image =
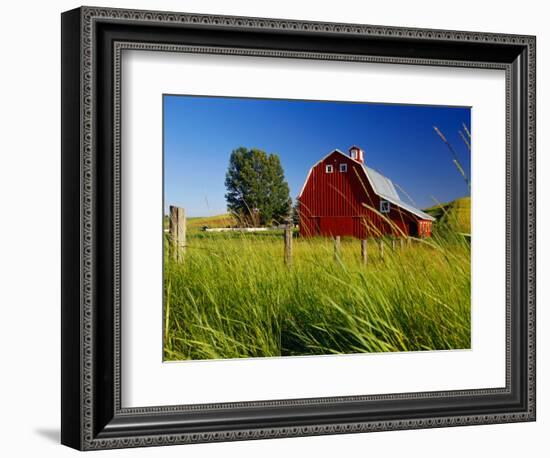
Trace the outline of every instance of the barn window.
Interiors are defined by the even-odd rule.
[[[339,167],[340,172],[347,172],[347,163],[341,163]]]
[[[380,203],[380,212],[383,213],[390,213],[390,202],[385,200],[381,200]]]
[[[327,164],[326,167],[326,173],[333,173],[333,165],[329,164]]]

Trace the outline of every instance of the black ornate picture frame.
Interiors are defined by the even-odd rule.
[[[408,429],[528,421],[535,419],[535,37],[527,36],[282,20],[82,7],[62,14],[62,444],[84,450]],[[311,59],[499,69],[506,71],[506,155],[507,159],[506,270],[506,384],[504,388],[341,397],[129,408],[121,406],[120,221],[120,55],[124,49]]]

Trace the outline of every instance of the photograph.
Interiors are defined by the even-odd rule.
[[[249,98],[176,94],[163,94],[163,201],[162,218],[163,254],[163,361],[210,360],[245,358],[319,356],[365,353],[459,350],[471,349],[471,152],[472,146],[471,107],[336,101]]]
[[[28,345],[15,316],[29,307],[14,307],[10,340],[27,346],[13,353],[16,360],[53,344],[57,360],[40,358],[23,373],[30,381],[58,366],[60,372],[34,394],[51,404],[47,409],[33,398],[36,442],[27,441],[27,427],[12,439],[14,451],[24,447],[42,450],[55,434],[65,452],[187,445],[207,443],[213,454],[263,456],[334,454],[343,449],[369,450],[380,456],[425,456],[428,449],[449,451],[452,456],[474,455],[492,433],[496,456],[511,456],[538,450],[546,424],[536,415],[549,404],[537,401],[538,343],[537,334],[537,236],[537,119],[546,97],[537,95],[537,45],[550,36],[545,22],[526,5],[495,16],[494,7],[473,3],[448,14],[432,1],[424,8],[409,2],[375,8],[330,3],[331,11],[298,4],[191,5],[183,12],[161,1],[156,11],[147,4],[90,6],[68,5],[48,15],[41,3],[34,23],[51,55],[17,44],[13,52],[22,56],[14,68],[32,71],[28,55],[62,64],[43,66],[50,79],[39,78],[39,92],[12,83],[13,119],[21,121],[13,141],[27,145],[30,100],[47,114],[33,128],[39,137],[61,145],[60,161],[43,152],[53,148],[32,148],[36,164],[14,142],[9,149],[24,173],[11,186],[14,215],[30,204],[34,221],[14,226],[13,247],[24,276],[12,288],[17,299],[37,290],[33,301],[43,313],[28,325],[41,344]],[[61,314],[44,307],[44,293],[53,283]],[[48,209],[43,200],[50,185],[56,184],[57,209]],[[35,219],[52,225],[53,245],[41,225],[37,244]],[[42,257],[35,250],[60,248],[60,252]],[[14,418],[29,404],[13,402]],[[60,284],[49,277],[58,262]],[[19,71],[5,74],[29,85]],[[44,182],[37,193],[28,184]],[[38,274],[28,275],[34,262]]]

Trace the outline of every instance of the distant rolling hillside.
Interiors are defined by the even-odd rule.
[[[219,215],[202,217],[189,217],[187,220],[187,228],[201,228],[205,226],[212,228],[226,227],[235,225],[236,221],[233,216],[228,213]]]
[[[471,229],[470,225],[471,209],[471,197],[463,197],[453,201],[424,209],[425,212],[437,219],[438,224],[447,225],[451,228],[459,232],[470,234]]]
[[[232,226],[236,226],[236,221],[229,213],[211,216],[197,217],[188,217],[186,221],[187,225],[187,229],[191,231],[198,231],[206,226],[210,228],[215,228]],[[169,216],[165,214],[164,221],[164,226],[167,230],[169,226]]]

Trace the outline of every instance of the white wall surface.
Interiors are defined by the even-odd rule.
[[[76,1],[28,2],[2,4],[0,94],[0,288],[0,454],[7,457],[20,456],[65,457],[78,453],[59,445],[60,317],[60,12],[81,5]],[[301,19],[526,34],[538,36],[538,209],[538,419],[536,423],[467,427],[397,432],[255,441],[105,452],[108,456],[151,456],[226,457],[291,456],[346,456],[350,455],[426,457],[513,456],[548,456],[550,423],[549,373],[550,333],[544,332],[550,323],[548,308],[550,264],[548,247],[549,217],[541,211],[548,207],[550,180],[542,179],[550,172],[549,135],[544,128],[550,121],[548,82],[550,78],[548,51],[550,36],[544,2],[527,0],[521,2],[505,0],[485,2],[465,0],[453,3],[436,1],[355,2],[351,0],[313,1],[280,0],[267,2],[236,0],[229,2],[221,0],[133,0],[99,1],[94,4],[103,6]]]

